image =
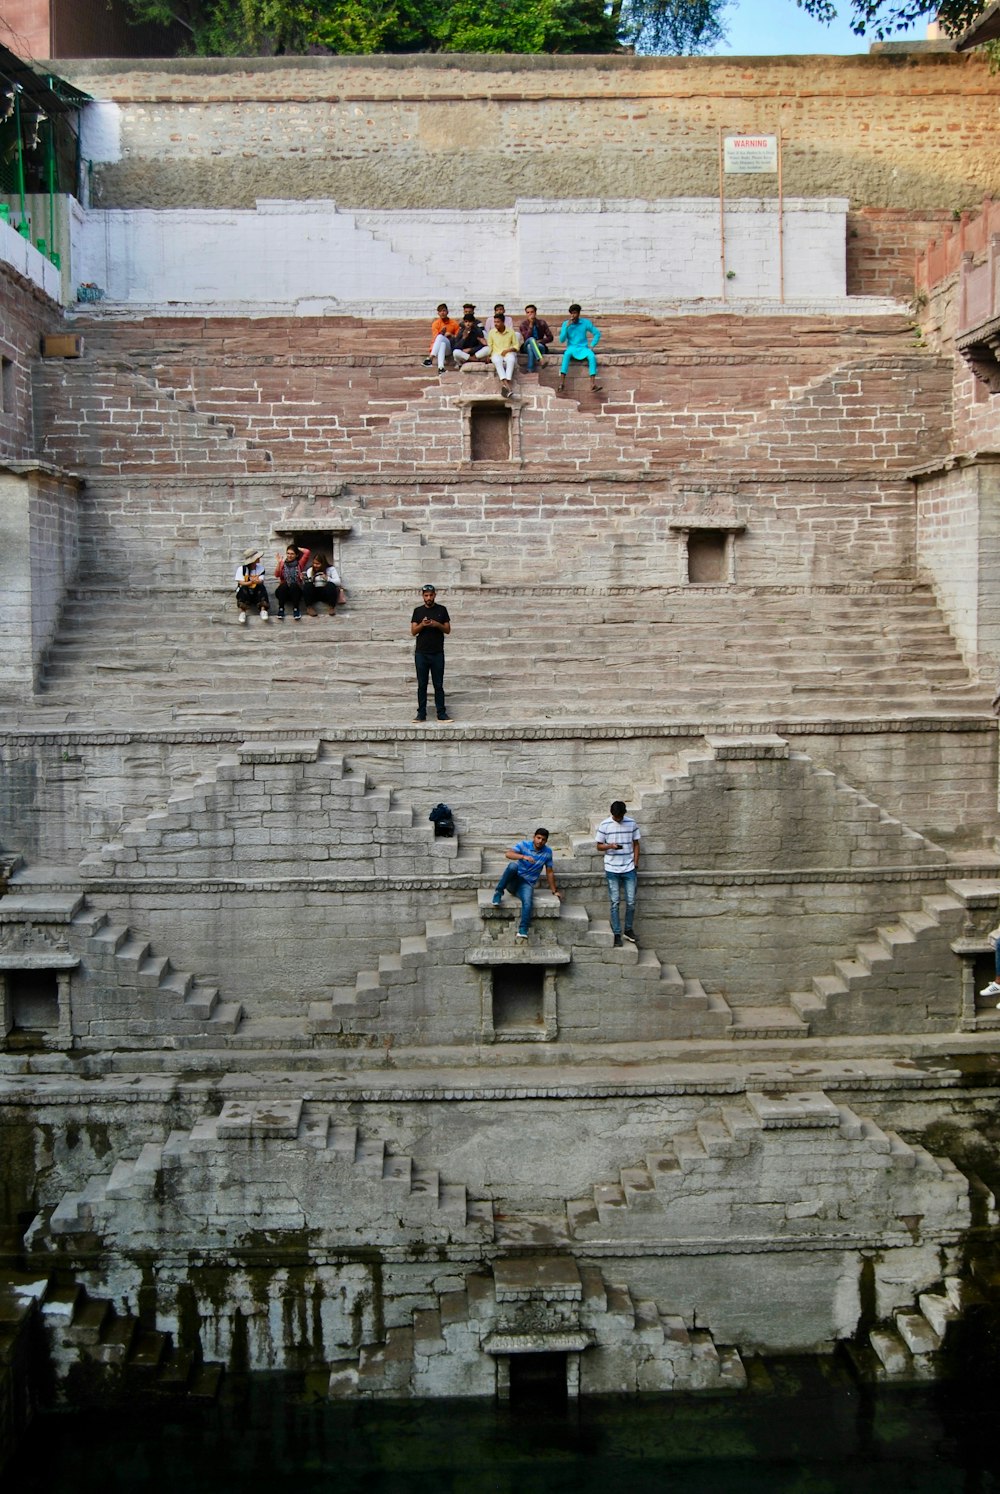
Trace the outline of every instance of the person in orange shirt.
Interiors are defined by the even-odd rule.
[[[443,373],[446,361],[452,351],[452,341],[458,338],[460,331],[459,323],[450,317],[447,305],[443,302],[437,306],[437,316],[432,324],[430,353],[423,361],[425,366],[432,366],[436,358],[439,373]]]

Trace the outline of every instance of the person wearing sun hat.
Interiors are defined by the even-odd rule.
[[[235,573],[238,622],[245,625],[249,611],[258,612],[263,622],[270,621],[270,603],[264,579],[263,551],[258,547],[251,547],[244,552],[241,563],[236,567]]]
[[[447,609],[436,602],[436,588],[430,582],[422,585],[422,604],[413,610],[410,627],[411,633],[415,640],[415,666],[417,681],[417,713],[413,721],[419,723],[426,722],[428,681],[432,681],[437,719],[445,723],[451,719],[447,712],[443,685],[445,661],[444,639],[451,631],[450,619]]]

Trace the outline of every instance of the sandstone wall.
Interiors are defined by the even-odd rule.
[[[435,207],[445,184],[449,201],[471,207],[510,206],[519,195],[570,198],[586,195],[646,198],[716,195],[718,130],[784,133],[784,191],[799,196],[847,195],[857,207],[936,209],[965,206],[998,178],[994,81],[978,55],[924,54],[817,58],[428,57],[146,61],[127,68],[116,62],[65,63],[69,80],[102,101],[83,146],[95,163],[96,206],[251,206],[258,197],[332,198],[345,207]],[[732,195],[756,195],[758,178],[732,179]]]

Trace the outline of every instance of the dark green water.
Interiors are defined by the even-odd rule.
[[[532,1405],[516,1409],[475,1402],[431,1402],[344,1406],[306,1398],[299,1383],[280,1377],[259,1377],[215,1407],[191,1410],[175,1404],[140,1410],[51,1413],[36,1421],[29,1444],[3,1481],[6,1494],[274,1494],[612,1494],[881,1494],[983,1494],[1000,1489],[1000,1433],[996,1385],[974,1377],[964,1385],[893,1391],[861,1389],[829,1362],[796,1360],[769,1364],[770,1388],[727,1397],[662,1397],[639,1400],[586,1400],[573,1407]]]

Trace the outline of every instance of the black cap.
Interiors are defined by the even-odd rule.
[[[436,587],[432,584],[428,583],[424,583],[421,588],[421,592],[432,592],[436,594]]]

